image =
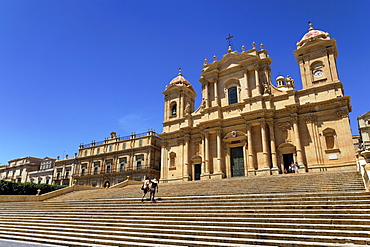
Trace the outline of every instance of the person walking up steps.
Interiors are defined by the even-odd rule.
[[[142,202],[144,201],[144,197],[145,197],[149,189],[149,187],[151,180],[149,176],[147,176],[147,177],[143,184],[141,188],[143,191],[143,195],[141,200]]]
[[[153,202],[155,202],[155,193],[158,192],[158,181],[154,178],[155,179],[151,180],[150,187],[150,200],[151,204]]]

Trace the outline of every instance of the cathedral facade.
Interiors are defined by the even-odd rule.
[[[199,80],[202,85],[202,101],[199,108],[194,109],[196,93],[190,82],[184,78],[181,72],[172,80],[163,93],[165,95],[163,133],[159,135],[162,139],[161,162],[161,182],[170,182],[246,176],[282,174],[293,162],[299,163],[299,172],[325,171],[331,169],[347,169],[355,165],[355,160],[348,114],[351,110],[350,97],[344,95],[343,84],[339,79],[336,65],[337,51],[335,39],[330,38],[328,33],[313,28],[311,24],[309,30],[298,43],[294,54],[300,69],[302,89],[296,91],[294,79],[288,77],[278,76],[274,85],[271,80],[270,65],[272,61],[262,44],[258,50],[254,42],[248,51],[243,45],[242,52],[232,51],[231,46],[221,60],[214,57],[212,63],[205,60],[201,76]]]

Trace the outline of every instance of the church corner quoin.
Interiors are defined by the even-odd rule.
[[[199,81],[202,86],[202,101],[198,109],[194,109],[196,93],[192,85],[181,73],[171,81],[164,91],[164,116],[161,155],[161,182],[171,182],[260,175],[272,175],[284,173],[293,162],[299,164],[299,172],[306,172],[355,169],[355,160],[348,114],[351,110],[350,97],[344,95],[343,84],[339,81],[336,63],[337,53],[336,41],[326,32],[314,29],[310,23],[309,30],[297,44],[297,49],[293,51],[300,69],[302,89],[296,90],[294,78],[278,76],[273,84],[271,80],[270,65],[272,61],[262,44],[259,50],[253,42],[252,49],[248,50],[243,46],[241,52],[233,51],[230,46],[227,52],[219,61],[215,56],[212,62],[205,60]]]

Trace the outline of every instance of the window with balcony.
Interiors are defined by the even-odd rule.
[[[125,156],[124,158],[120,158],[119,160],[120,166],[120,172],[123,172],[125,170],[126,162],[127,164],[127,159]]]
[[[143,157],[143,155],[137,155],[136,158],[136,166],[137,170],[141,169],[142,165]]]
[[[108,161],[106,164],[106,173],[111,173],[111,163],[112,165],[111,161]]]

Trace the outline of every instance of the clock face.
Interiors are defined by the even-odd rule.
[[[318,70],[314,72],[314,76],[317,77],[319,77],[323,75],[323,72],[320,70]]]

